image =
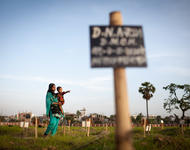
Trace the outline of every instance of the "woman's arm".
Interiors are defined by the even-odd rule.
[[[51,104],[60,104],[58,102],[54,102]]]
[[[52,103],[50,97],[51,99],[51,97],[50,93],[47,93],[46,98],[46,116],[49,116],[50,109],[51,103]]]

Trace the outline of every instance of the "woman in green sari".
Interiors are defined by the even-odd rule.
[[[49,83],[49,88],[46,95],[46,116],[50,117],[50,120],[47,128],[44,134],[44,137],[46,137],[49,133],[51,130],[51,134],[52,136],[55,135],[55,134],[57,130],[60,118],[64,116],[62,115],[61,115],[58,105],[59,104],[57,98],[55,94],[55,90],[56,88],[55,84],[51,83],[50,85]]]

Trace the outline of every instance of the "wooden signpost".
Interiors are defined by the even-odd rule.
[[[122,26],[122,17],[120,12],[110,12],[110,26],[90,26],[90,37],[91,59],[91,67],[113,67],[114,81],[115,100],[116,120],[116,144],[118,150],[129,150],[133,149],[132,147],[131,134],[131,126],[130,113],[129,109],[127,88],[126,81],[125,67],[146,67],[147,65],[146,61],[144,44],[142,26]]]
[[[108,124],[106,122],[106,133],[108,130]]]
[[[142,121],[143,123],[142,122],[143,125],[144,137],[146,136],[146,129],[147,121],[146,117],[143,117]]]
[[[38,136],[38,130],[37,132],[38,125],[38,121],[36,116],[35,119],[35,137],[37,140]]]
[[[164,127],[164,122],[165,121],[161,120],[161,129],[165,128]]]
[[[86,127],[86,121],[82,121],[82,127]]]
[[[69,128],[69,132],[70,134],[70,130],[71,120],[68,120]]]
[[[66,132],[66,121],[67,120],[63,119],[62,127],[63,131],[63,135],[65,136]]]
[[[90,118],[86,121],[87,132],[87,136],[89,136],[90,132],[91,121]]]
[[[21,121],[20,124],[21,129],[22,127],[22,136],[26,135],[24,136],[27,136],[28,132],[29,124],[29,122],[28,122],[24,120],[25,121]]]
[[[66,131],[65,133],[66,125],[66,120],[64,120],[63,123],[63,133],[65,137],[65,135]]]
[[[185,120],[181,119],[180,121],[181,131],[182,135],[184,135],[184,128]]]
[[[116,68],[125,67],[143,67],[147,66],[145,54],[145,50],[144,45],[142,27],[140,26],[121,26],[121,23],[113,21],[111,17],[115,15],[114,12],[110,17],[110,24],[113,26],[90,26],[91,44],[91,67],[112,67]]]

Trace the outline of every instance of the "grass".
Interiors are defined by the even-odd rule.
[[[38,137],[36,140],[34,137],[34,128],[32,127],[26,130],[15,126],[11,127],[5,126],[0,126],[0,150],[8,149],[19,150],[57,150],[61,149],[66,150],[112,150],[116,148],[114,136],[115,137],[114,127],[109,127],[109,132],[105,132],[105,127],[92,127],[89,138],[86,135],[86,130],[81,127],[71,127],[71,133],[66,127],[66,136],[63,135],[63,130],[60,126],[56,135],[52,137],[51,136],[45,139],[42,136],[46,128],[38,128]],[[167,127],[162,130],[159,128],[152,128],[151,134],[143,138],[143,127],[137,127],[133,129],[133,145],[136,150],[186,150],[190,149],[190,128],[186,128],[183,136],[181,133],[179,128],[175,127]]]
[[[144,138],[142,135],[143,130],[136,128],[134,130],[135,133],[133,139],[135,148],[139,150],[149,149],[158,150],[189,150],[190,148],[190,129],[188,128],[185,130],[184,135],[182,135],[179,128],[175,127],[167,127],[162,130],[159,128],[153,128],[151,135],[148,136]]]

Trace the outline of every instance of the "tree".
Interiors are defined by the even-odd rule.
[[[74,119],[72,116],[69,116],[65,115],[65,119],[68,121],[69,120],[71,120],[71,123],[73,123]]]
[[[0,116],[0,122],[4,122],[5,121],[5,117],[4,116]]]
[[[146,106],[147,116],[147,121],[149,119],[148,110],[148,100],[151,100],[149,99],[153,97],[153,93],[154,93],[156,89],[155,88],[152,84],[148,82],[145,82],[141,84],[143,86],[139,87],[139,93],[141,93],[144,100],[145,98],[146,102]]]
[[[112,122],[116,120],[116,115],[114,114],[115,115],[110,115],[110,119]]]
[[[179,85],[172,83],[171,84],[166,86],[167,87],[163,87],[163,89],[168,90],[169,90],[170,96],[169,94],[169,98],[165,99],[164,105],[163,106],[165,110],[166,108],[166,111],[170,113],[172,110],[177,109],[181,109],[182,113],[182,117],[180,118],[184,119],[185,115],[185,112],[190,109],[190,85],[186,84],[182,85]]]
[[[167,116],[163,119],[165,124],[170,124],[174,122],[174,120],[173,122],[174,118],[171,114],[170,116]]]
[[[78,118],[80,118],[78,117],[82,114],[81,113],[78,109],[76,113],[76,114]]]
[[[136,123],[136,119],[132,116],[131,117],[132,124],[133,122],[135,124]]]
[[[160,121],[161,123],[162,117],[158,115],[157,117],[156,115],[156,123],[158,123],[159,125]]]
[[[139,113],[136,118],[136,122],[137,124],[141,124],[141,121],[143,117],[143,114],[141,113]]]
[[[175,123],[179,124],[180,122],[180,118],[179,120],[178,114],[177,116],[174,112],[175,119]]]

